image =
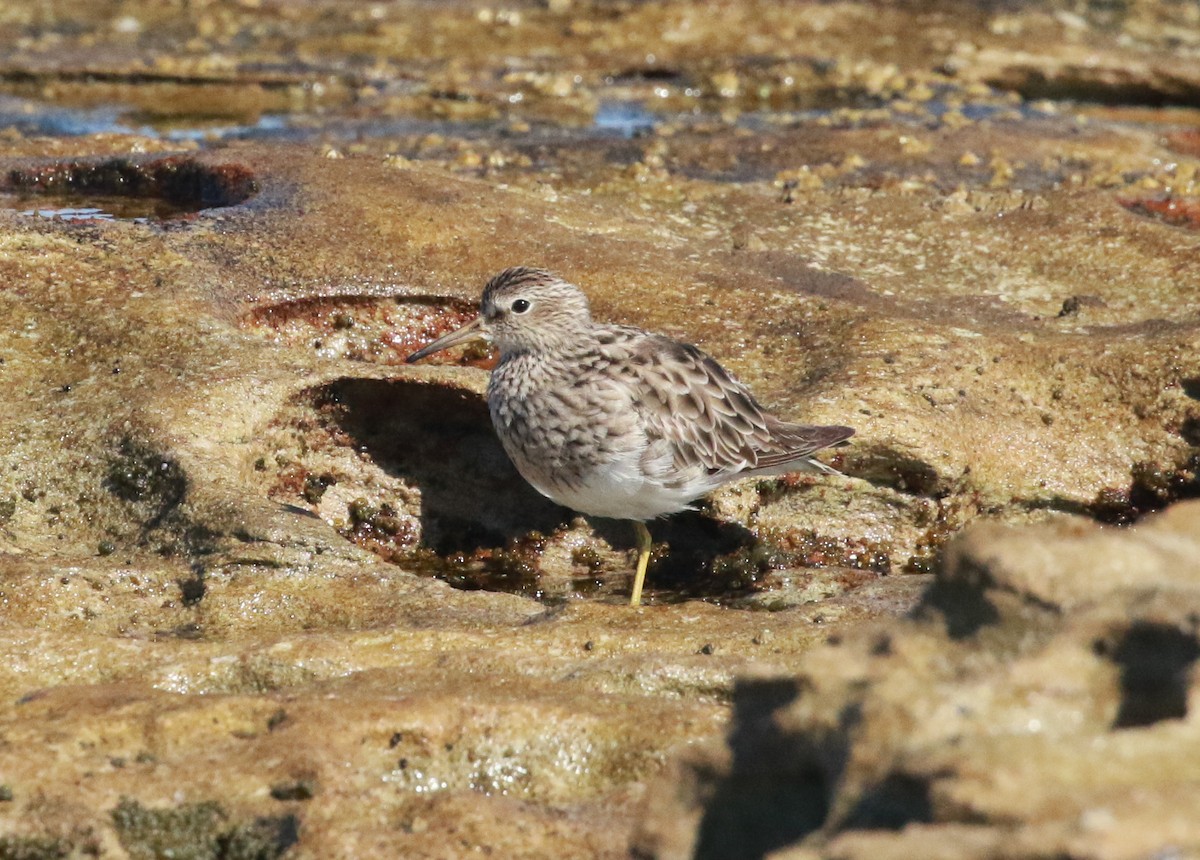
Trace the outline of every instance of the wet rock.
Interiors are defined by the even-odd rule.
[[[243,5],[123,3],[120,14],[67,1],[0,11],[0,162],[9,181],[0,220],[0,647],[0,853],[47,856],[199,851],[326,856],[625,856],[635,827],[642,853],[786,851],[937,856],[949,839],[981,854],[1129,844],[1128,857],[1148,853],[1138,834],[1159,833],[1189,845],[1191,815],[1166,821],[1160,812],[1183,796],[1194,645],[1186,499],[1197,495],[1196,153],[1176,114],[1021,101],[1045,71],[1064,92],[1177,99],[1194,85],[1188,3],[1092,4],[1082,11],[953,4],[730,4],[716,17],[689,4],[529,4],[486,10],[467,4]],[[492,437],[482,397],[489,352],[450,353],[438,366],[402,367],[412,349],[470,317],[486,276],[518,262],[551,267],[586,287],[598,317],[659,329],[703,346],[788,419],[855,425],[855,443],[829,455],[844,478],[787,478],[729,487],[691,513],[657,523],[646,610],[625,607],[632,542],[626,524],[583,521],[541,499],[516,476]],[[1059,521],[1063,510],[1135,528],[1119,532]],[[917,621],[878,626],[920,605]],[[748,821],[758,841],[732,839]]]
[[[705,208],[656,179],[642,187],[608,173],[612,186],[583,196],[590,174],[578,173],[554,200],[426,164],[402,168],[367,154],[330,162],[301,148],[241,146],[196,156],[202,162],[243,164],[261,183],[257,196],[168,229],[125,223],[78,225],[7,218],[0,240],[5,281],[3,373],[22,398],[1,417],[3,528],[7,700],[3,772],[15,798],[0,813],[16,821],[64,820],[82,832],[111,833],[110,813],[125,796],[152,810],[176,807],[180,773],[210,775],[189,783],[184,803],[220,801],[234,822],[280,815],[270,789],[309,773],[323,789],[299,814],[310,850],[355,853],[359,838],[385,852],[412,851],[452,838],[511,845],[540,833],[547,857],[622,851],[644,788],[676,745],[714,736],[727,715],[735,678],[752,671],[788,675],[798,654],[869,619],[910,609],[917,590],[902,571],[933,568],[941,544],[980,513],[1020,523],[1057,508],[1123,510],[1143,496],[1159,507],[1190,491],[1187,428],[1194,324],[1156,310],[1179,299],[1177,228],[1127,214],[1101,189],[1076,192],[1053,226],[1088,285],[1039,283],[1050,262],[1008,257],[1004,285],[976,275],[1000,270],[973,245],[1009,248],[1045,235],[1046,210],[974,210],[945,216],[969,238],[950,241],[930,214],[936,191],[876,200],[864,187],[805,189],[802,207],[779,202],[771,185],[696,184]],[[401,369],[378,321],[407,325],[400,307],[464,312],[499,261],[549,264],[587,286],[600,315],[665,330],[703,344],[789,418],[856,424],[856,443],[836,456],[847,478],[755,483],[721,493],[702,512],[653,526],[661,550],[649,580],[662,604],[698,595],[767,612],[678,603],[631,615],[623,605],[630,544],[622,525],[589,524],[572,538],[572,514],[546,505],[512,474],[491,437],[481,396],[486,356],[465,356],[464,365]],[[857,572],[779,577],[764,541],[807,563],[859,568]],[[74,750],[50,771],[25,753],[51,742],[48,725]],[[1116,250],[1090,252],[1091,225],[1123,216]],[[1063,296],[1092,294],[1102,284],[1105,307],[1059,320]],[[731,232],[747,222],[774,247],[732,251]],[[460,586],[508,589],[549,600],[447,588],[411,573],[436,571]],[[986,633],[1004,601],[988,598],[962,626]],[[832,576],[841,594],[814,603],[804,580]],[[1132,724],[1178,707],[1175,693],[1124,718]],[[384,823],[368,826],[325,797],[377,810]],[[1136,301],[1114,286],[1130,266],[1144,274]],[[1106,646],[1121,654],[1158,642],[1155,633]],[[956,284],[970,272],[991,294],[956,295]],[[386,746],[397,731],[420,740],[403,757]],[[1021,601],[1035,634],[1045,622],[1037,601]],[[908,783],[889,783],[879,803],[894,806]],[[560,808],[580,809],[584,826],[563,828]],[[941,388],[967,394],[932,404],[923,393]],[[282,706],[289,720],[272,733],[267,724]],[[410,319],[423,330],[443,324],[421,313]],[[244,772],[247,747],[263,769]],[[486,796],[479,818],[460,816]]]

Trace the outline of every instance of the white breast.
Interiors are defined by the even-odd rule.
[[[706,489],[688,487],[682,488],[668,487],[646,475],[639,466],[640,454],[632,452],[609,462],[606,467],[593,469],[574,483],[554,481],[531,464],[524,464],[514,457],[514,461],[523,477],[543,495],[564,506],[588,515],[618,519],[647,520],[689,509],[691,502],[704,493]]]
[[[488,396],[491,415],[503,447],[522,476],[543,495],[568,508],[588,515],[622,519],[646,520],[688,509],[691,502],[717,485],[699,467],[682,476],[673,467],[671,447],[660,440],[652,445],[629,386],[598,373],[584,388],[573,384],[575,378],[559,379],[545,363],[529,366],[527,356],[517,356],[493,370]]]

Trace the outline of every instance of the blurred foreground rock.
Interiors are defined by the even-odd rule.
[[[896,858],[923,857],[989,858],[1194,856],[1200,849],[1200,798],[1197,793],[1200,686],[1194,668],[1200,653],[1200,503],[1188,501],[1125,532],[1069,519],[1019,530],[992,525],[975,526],[950,546],[944,566],[912,620],[870,625],[807,652],[794,678],[741,682],[734,690],[732,722],[726,744],[707,743],[684,754],[664,779],[649,789],[635,854],[654,858]]]

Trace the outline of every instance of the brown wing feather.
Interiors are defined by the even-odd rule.
[[[782,445],[783,450],[776,452],[767,452],[760,455],[756,468],[761,469],[770,469],[783,467],[789,463],[806,460],[814,453],[822,449],[836,445],[855,435],[855,429],[846,426],[832,425],[805,425],[784,423],[772,418],[772,437]]]
[[[675,467],[679,472],[736,473],[783,467],[789,463],[803,464],[813,452],[849,438],[855,432],[850,428],[786,424],[767,413],[745,386],[731,376],[723,367],[696,347],[635,329],[612,327],[604,338],[623,355],[611,357],[639,381],[645,398],[637,405],[653,442],[661,440],[669,446]]]

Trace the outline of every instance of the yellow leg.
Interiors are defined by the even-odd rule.
[[[637,566],[631,594],[630,605],[635,607],[640,605],[643,586],[650,553],[652,546],[652,540],[650,532],[644,523],[640,521],[633,521],[637,540],[638,554]]]

